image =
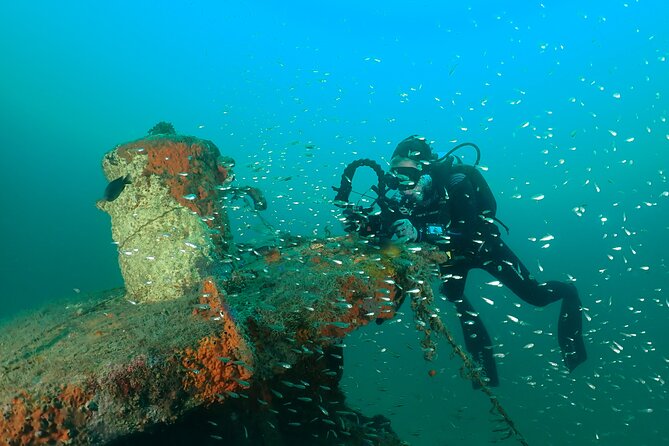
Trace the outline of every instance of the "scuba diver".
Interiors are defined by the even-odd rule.
[[[400,243],[423,242],[432,244],[450,253],[450,260],[439,266],[442,283],[440,292],[455,305],[464,336],[466,349],[485,373],[488,386],[498,386],[499,382],[491,338],[478,314],[464,293],[468,272],[474,268],[483,269],[527,303],[541,307],[557,301],[562,301],[558,323],[558,341],[566,367],[572,371],[587,358],[582,332],[582,307],[577,290],[573,284],[556,281],[538,282],[502,239],[497,223],[509,231],[495,216],[497,206],[490,188],[476,166],[481,158],[478,147],[471,143],[460,144],[440,159],[423,137],[413,135],[400,142],[392,154],[389,173],[383,173],[379,165],[370,160],[359,160],[346,170],[334,204],[344,208],[344,221],[346,232],[357,232],[382,244],[392,239]],[[379,178],[379,186],[374,188],[382,211],[376,212],[347,203],[354,170],[361,165],[372,167]],[[475,165],[463,164],[460,157],[450,155],[463,146],[471,146],[478,152]],[[398,191],[390,197],[385,196],[390,188]]]

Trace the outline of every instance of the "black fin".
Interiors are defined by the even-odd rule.
[[[558,341],[565,364],[570,372],[587,359],[587,355],[582,334],[583,317],[582,312],[582,305],[576,289],[573,284],[569,284],[568,292],[562,298],[562,302],[558,326]]]

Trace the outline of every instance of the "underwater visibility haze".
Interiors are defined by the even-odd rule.
[[[4,2],[0,7],[0,144],[4,167],[0,180],[0,328],[6,337],[28,342],[45,323],[61,326],[68,322],[45,309],[58,302],[115,302],[134,285],[124,278],[123,243],[112,235],[134,215],[124,200],[153,200],[159,188],[135,165],[129,150],[150,151],[151,136],[170,139],[166,144],[186,144],[207,169],[180,173],[178,202],[191,211],[173,221],[188,238],[196,233],[189,218],[205,208],[191,206],[206,183],[236,184],[234,189],[219,188],[230,199],[211,203],[225,209],[228,233],[212,235],[221,250],[234,243],[246,248],[279,272],[265,287],[238,282],[230,306],[200,302],[194,311],[237,322],[247,315],[269,323],[269,309],[299,281],[297,255],[339,256],[355,263],[332,186],[338,187],[347,164],[368,157],[387,171],[394,147],[408,135],[421,134],[439,156],[465,141],[477,144],[482,155],[479,167],[497,201],[497,216],[510,230],[501,235],[538,281],[558,280],[576,285],[583,305],[583,332],[588,359],[571,372],[564,366],[557,340],[559,304],[533,307],[480,269],[468,275],[466,294],[491,335],[500,382],[492,391],[508,418],[501,421],[487,394],[472,387],[466,364],[444,337],[434,336],[435,355],[426,361],[418,307],[407,302],[381,324],[335,325],[330,332],[342,335],[343,374],[337,383],[351,410],[387,417],[397,437],[412,445],[516,443],[551,445],[652,445],[669,443],[669,273],[666,250],[669,245],[669,87],[669,33],[665,24],[669,5],[661,0],[597,1],[343,2],[39,2]],[[436,280],[431,311],[464,344],[454,304],[439,294]],[[353,178],[351,202],[367,204],[377,177],[363,168]],[[405,271],[405,252],[389,263],[367,261],[348,265],[382,277],[379,270]],[[192,333],[165,342],[194,361],[199,351],[184,339],[207,332],[204,322]],[[77,329],[114,333],[114,322],[92,319],[99,327],[80,323]],[[205,413],[210,427],[235,425],[228,414]],[[188,318],[169,320],[163,312],[149,342],[158,342],[166,326]],[[309,265],[324,275],[336,271],[342,261],[318,262]],[[25,323],[16,336],[6,334],[16,319],[34,317],[43,322]],[[222,428],[206,436],[206,444],[227,444]],[[277,292],[259,308],[250,291]],[[323,444],[338,444],[327,423],[322,426]],[[151,173],[160,174],[174,167],[156,158]],[[239,363],[236,385],[246,388],[250,379]],[[30,354],[11,361],[11,373],[19,373]],[[456,153],[472,165],[475,151],[466,146]],[[174,134],[168,128],[148,134],[158,122],[173,124]],[[163,277],[177,276],[185,264],[174,264]],[[325,296],[336,281],[316,281]],[[173,438],[189,438],[187,422]],[[74,327],[61,336],[77,344]],[[363,441],[380,445],[380,437],[369,434]],[[202,259],[192,257],[189,267],[198,268]],[[126,347],[137,340],[125,333]],[[149,193],[133,195],[141,184]],[[238,259],[246,269],[254,262]],[[521,435],[509,431],[511,421]]]

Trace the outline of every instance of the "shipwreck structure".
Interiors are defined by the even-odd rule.
[[[277,246],[241,247],[232,243],[224,202],[242,193],[250,196],[258,210],[265,206],[263,195],[252,187],[234,187],[233,160],[222,156],[212,142],[175,134],[170,125],[160,124],[144,138],[117,146],[103,157],[103,169],[108,179],[128,178],[108,199],[97,203],[110,217],[125,287],[68,303],[60,303],[10,322],[0,336],[0,445],[59,444],[141,444],[149,438],[174,442],[182,434],[205,443],[282,445],[306,440],[311,444],[401,444],[384,417],[369,418],[347,407],[338,386],[344,360],[339,341],[348,332],[378,318],[392,318],[401,293],[398,286],[403,270],[377,251],[351,239],[306,240],[298,237],[282,239]]]
[[[0,446],[52,444],[235,444],[280,445],[300,444],[403,445],[384,416],[370,417],[348,407],[339,386],[344,359],[340,341],[346,334],[366,324],[393,317],[402,301],[408,296],[416,317],[416,328],[424,333],[422,348],[428,358],[434,354],[434,333],[448,334],[433,310],[429,277],[435,273],[435,264],[448,260],[442,252],[422,247],[381,250],[356,237],[309,239],[284,235],[272,246],[255,247],[234,244],[226,211],[226,201],[248,196],[257,211],[267,207],[260,190],[234,184],[233,159],[223,156],[212,142],[176,134],[170,124],[160,123],[141,139],[119,145],[103,157],[103,168],[112,188],[97,205],[109,214],[125,287],[70,302],[57,303],[11,321],[0,332]]]

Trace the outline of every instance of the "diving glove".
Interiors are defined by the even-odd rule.
[[[393,223],[390,228],[391,232],[397,237],[397,241],[401,243],[413,242],[418,239],[418,231],[408,219],[400,219]]]
[[[364,215],[351,209],[345,209],[342,214],[342,221],[344,225],[344,230],[347,232],[357,232],[361,226],[364,220]]]
[[[370,215],[360,210],[352,209],[345,209],[342,214],[343,218],[341,220],[344,225],[344,230],[347,232],[356,232],[365,237],[378,233],[381,228],[381,221],[379,216]]]

